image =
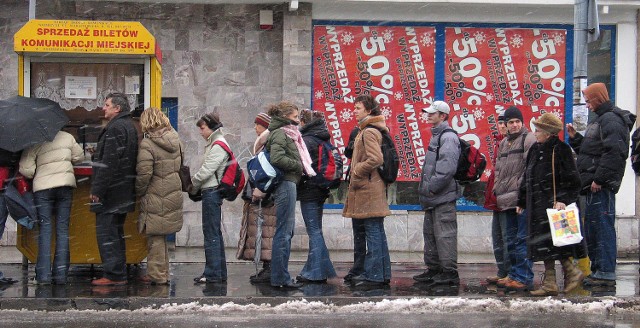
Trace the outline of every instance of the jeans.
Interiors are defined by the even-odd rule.
[[[364,224],[364,220],[360,219],[352,219],[352,223],[354,246],[354,262],[352,267],[348,273],[354,276],[361,275],[364,271],[364,266],[367,249],[365,228]]]
[[[507,223],[506,216],[502,215],[499,215],[500,211],[493,211],[492,226],[492,237],[493,251],[496,263],[498,269],[497,276],[502,278],[507,276],[511,267],[511,263],[509,259],[509,255],[507,243]]]
[[[509,273],[510,278],[526,285],[532,285],[534,275],[532,269],[532,263],[527,254],[527,245],[526,241],[528,232],[527,224],[526,211],[519,215],[514,208],[509,210],[502,211],[498,214],[506,219],[507,225],[507,241],[509,258],[511,266]]]
[[[425,264],[429,270],[442,271],[440,270],[451,271],[457,271],[457,222],[455,201],[442,204],[425,211],[423,226],[424,250],[424,258]]]
[[[275,234],[272,240],[271,282],[271,286],[278,286],[290,284],[292,280],[288,271],[288,265],[291,248],[291,240],[294,234],[295,216],[295,208],[297,192],[295,182],[284,180],[278,186],[274,192],[274,196],[276,208],[276,229]]]
[[[99,251],[103,267],[105,278],[116,281],[123,281],[127,280],[126,263],[126,247],[124,237],[124,224],[127,213],[108,213],[102,212],[96,214],[96,233]]]
[[[366,244],[367,250],[364,263],[364,272],[360,275],[367,280],[377,282],[383,282],[391,279],[391,266],[387,240],[384,225],[384,217],[374,217],[376,218],[359,219],[357,220],[364,221],[364,225],[366,237]]]
[[[214,281],[221,281],[227,279],[227,271],[225,253],[225,247],[221,227],[222,214],[221,210],[222,200],[218,191],[212,188],[202,190],[202,226],[204,238],[205,262],[204,276],[207,280]]]
[[[319,201],[300,201],[301,212],[305,223],[306,229],[309,239],[309,251],[307,260],[300,274],[304,278],[312,280],[320,280],[335,277],[336,273],[330,258],[328,250],[324,240],[322,226],[323,202]]]
[[[51,282],[52,278],[56,283],[65,284],[69,265],[69,223],[73,192],[72,187],[58,187],[35,192],[34,197],[34,201],[37,209],[39,221],[38,252],[36,266],[36,280],[39,282]],[[53,271],[51,265],[51,243],[52,227],[54,220],[56,229],[55,248],[55,253],[53,263]],[[52,216],[54,208],[56,215],[55,219]]]
[[[586,194],[585,229],[589,257],[591,261],[591,276],[598,279],[616,280],[616,263],[617,251],[615,223],[615,195],[612,191],[602,188],[600,192]]]

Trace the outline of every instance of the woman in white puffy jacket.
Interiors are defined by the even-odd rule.
[[[76,183],[73,166],[83,160],[84,156],[83,150],[72,135],[60,130],[52,141],[32,146],[23,152],[20,162],[20,173],[28,178],[33,179],[34,200],[37,207],[39,220],[38,253],[36,265],[36,280],[38,284],[65,284],[69,265],[69,222],[73,193]],[[52,226],[54,209],[55,209],[56,241],[53,268],[51,264],[51,242]]]

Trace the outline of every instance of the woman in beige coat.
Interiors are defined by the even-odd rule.
[[[381,130],[388,130],[378,104],[370,95],[361,95],[355,99],[355,112],[360,130],[355,140],[352,160],[350,166],[350,179],[347,197],[343,211],[343,217],[352,218],[352,224],[354,231],[354,238],[364,238],[366,242],[366,255],[363,263],[355,263],[345,280],[353,283],[357,286],[375,286],[388,284],[391,277],[390,259],[384,225],[384,217],[391,214],[386,200],[386,186],[377,170],[384,162],[381,148],[382,138]]]
[[[169,259],[166,235],[180,231],[183,223],[182,211],[183,201],[180,178],[178,173],[181,163],[181,143],[177,132],[172,128],[168,119],[159,109],[151,107],[145,110],[142,114],[140,120],[144,138],[139,147],[137,162],[136,193],[140,200],[140,214],[138,222],[138,230],[148,236],[147,275],[141,277],[141,281],[146,284],[167,284],[169,280]]]

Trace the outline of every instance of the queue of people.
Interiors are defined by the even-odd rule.
[[[564,127],[561,119],[547,112],[532,122],[536,129],[533,134],[525,127],[523,113],[514,105],[499,116],[492,161],[494,167],[488,185],[485,208],[493,210],[492,235],[497,273],[485,280],[508,290],[529,291],[535,297],[569,292],[580,286],[614,286],[616,252],[615,195],[619,189],[629,148],[629,132],[635,121],[634,115],[617,107],[610,101],[604,84],[594,83],[583,90],[587,106],[597,116],[582,136],[568,123],[569,145],[557,137]],[[107,96],[103,109],[107,123],[101,132],[92,161],[91,211],[96,213],[96,236],[104,271],[104,277],[92,281],[93,286],[127,285],[126,256],[123,227],[126,214],[135,210],[136,195],[140,200],[139,232],[147,236],[148,245],[147,274],[138,278],[145,284],[166,284],[170,281],[167,235],[179,231],[182,226],[183,189],[179,172],[184,161],[184,149],[179,137],[161,110],[148,107],[139,118],[143,139],[139,140],[126,95],[115,92]],[[262,263],[262,268],[248,279],[253,283],[267,283],[276,288],[299,288],[304,283],[324,283],[336,275],[322,231],[323,207],[330,190],[313,184],[321,144],[331,139],[323,114],[282,101],[254,119],[256,139],[251,152],[269,151],[272,165],[284,173],[282,179],[270,194],[247,184],[242,196],[244,203],[237,258]],[[348,191],[342,215],[353,220],[354,263],[343,281],[358,286],[384,286],[391,282],[391,263],[384,225],[384,218],[391,214],[386,195],[387,185],[377,169],[384,164],[381,146],[384,131],[389,131],[376,100],[370,95],[360,95],[355,99],[354,110],[358,124],[351,134],[345,154],[351,160],[348,174]],[[82,160],[83,152],[70,134],[60,131],[53,141],[33,146],[20,153],[3,154],[1,165],[11,177],[18,171],[27,178],[32,179],[38,213],[39,233],[35,283],[40,284],[65,284],[69,267],[68,229],[73,190],[77,186],[72,166]],[[424,216],[423,227],[425,271],[412,278],[421,284],[458,286],[458,269],[456,200],[461,197],[462,187],[454,177],[461,150],[460,140],[449,125],[450,107],[446,102],[436,101],[425,111],[432,135],[422,170],[418,193]],[[201,196],[205,264],[202,274],[194,278],[194,283],[221,283],[228,280],[222,224],[222,206],[224,199],[218,189],[230,156],[218,113],[207,113],[195,123],[205,143],[202,164],[191,178],[188,194]],[[586,200],[584,231],[585,239],[577,244],[557,247],[553,244],[546,209],[564,210],[568,204],[576,202],[581,194]],[[288,266],[294,229],[296,201],[300,201],[300,208],[309,238],[309,250],[306,263],[298,275],[293,279]],[[533,262],[543,261],[545,270],[540,289],[533,288]],[[591,275],[585,276],[575,264],[575,260],[587,257],[591,260]],[[562,291],[556,281],[555,261],[559,261],[564,273],[564,283]],[[52,226],[55,220],[56,252],[51,251]],[[0,283],[11,283],[4,278],[0,271]]]

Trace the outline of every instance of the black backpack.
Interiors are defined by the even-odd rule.
[[[390,184],[396,181],[398,175],[399,167],[399,157],[396,149],[393,140],[386,129],[382,129],[372,126],[367,126],[364,128],[374,128],[379,131],[382,135],[382,140],[381,149],[383,157],[383,166],[378,167],[378,171],[382,179],[386,184]]]
[[[631,152],[630,156],[631,162],[632,167],[636,175],[640,175],[640,128],[635,130],[631,137]]]
[[[485,156],[480,151],[465,140],[460,138],[453,129],[446,129],[439,135],[438,142],[438,148],[436,156],[437,161],[439,156],[440,143],[442,135],[447,132],[451,132],[458,136],[460,147],[460,152],[456,172],[454,176],[454,179],[461,183],[470,183],[479,180],[485,169],[487,164]]]

